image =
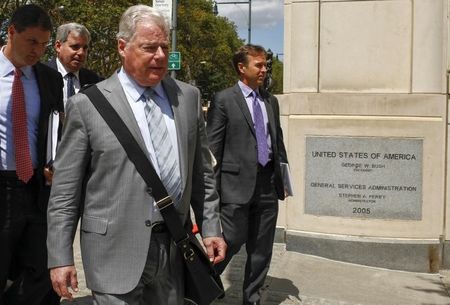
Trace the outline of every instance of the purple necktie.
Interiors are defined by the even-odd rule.
[[[254,90],[251,94],[252,98],[253,110],[254,124],[256,135],[257,143],[258,157],[258,161],[263,167],[267,164],[269,160],[269,155],[268,146],[263,115],[261,107],[258,101],[257,94]]]

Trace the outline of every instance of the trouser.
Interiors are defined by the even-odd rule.
[[[225,268],[235,254],[240,250],[241,247],[245,242],[247,255],[243,288],[243,304],[252,304],[260,301],[260,289],[262,288],[270,266],[278,211],[278,201],[273,182],[273,169],[263,170],[258,172],[254,194],[250,202],[245,204],[235,203],[221,203],[221,218],[224,238],[228,246],[225,260],[215,266],[218,273],[222,273]]]
[[[137,286],[129,293],[119,295],[102,293],[93,291],[93,305],[182,305],[184,293],[184,282],[183,263],[178,249],[174,246],[169,233],[165,232],[156,233],[152,232],[150,245],[146,263],[140,280]]]
[[[39,210],[36,205],[37,195],[37,184],[34,176],[27,185],[17,179],[14,172],[8,171],[0,171],[0,293],[0,305],[46,305],[59,304],[59,297],[53,292],[47,267],[46,234],[47,230],[45,213]],[[7,279],[13,280],[12,286],[4,293]]]

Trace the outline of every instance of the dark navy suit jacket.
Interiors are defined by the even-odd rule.
[[[47,161],[47,150],[48,130],[49,118],[51,112],[63,112],[64,108],[63,101],[63,81],[60,73],[42,63],[37,63],[33,67],[37,80],[39,90],[40,102],[40,112],[38,126],[38,139],[37,143],[38,159],[38,166],[36,176],[39,186],[37,203],[41,211],[46,214],[48,199],[49,197],[50,187],[45,185],[45,179],[43,173],[44,167]]]
[[[79,72],[80,87],[81,86],[82,87],[86,85],[98,83],[104,79],[96,73],[90,70],[85,68],[81,68]],[[58,71],[57,67],[56,58],[54,58],[47,62],[48,66]]]

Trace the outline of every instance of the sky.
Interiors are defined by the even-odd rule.
[[[252,0],[251,19],[251,43],[262,45],[266,50],[270,48],[274,55],[279,54],[279,60],[283,59],[284,23],[284,0]],[[249,2],[244,0],[217,0],[218,15],[225,17],[232,21],[237,25],[238,35],[247,42],[248,36],[248,19],[249,7],[248,3],[238,4],[222,4],[226,2],[240,2],[238,1]]]

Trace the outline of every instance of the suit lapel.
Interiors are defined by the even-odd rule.
[[[127,100],[126,96],[120,83],[116,72],[112,76],[105,81],[104,86],[100,87],[99,88],[116,111],[130,131],[139,144],[143,151],[147,151],[144,140],[142,136],[138,125],[135,118],[132,110]]]
[[[168,76],[162,80],[162,85],[169,100],[174,116],[174,120],[176,128],[177,133],[178,147],[178,155],[180,162],[180,168],[182,180],[182,188],[181,192],[183,192],[186,184],[187,178],[188,152],[188,132],[189,128],[187,120],[188,116],[182,113],[188,111],[188,109],[184,109],[186,103],[182,103],[183,99],[183,96],[181,91],[174,80]]]
[[[255,134],[254,126],[251,114],[247,104],[244,96],[238,84],[236,84],[233,88],[234,96],[235,94],[234,100],[237,104],[241,110],[252,133],[256,138],[256,132]]]
[[[79,79],[81,88],[86,85],[94,84],[99,82],[100,80],[100,79],[96,77],[95,73],[88,70],[89,69],[81,68],[79,71]]]
[[[270,100],[267,96],[263,97],[263,98],[267,113],[269,126],[268,126],[271,138],[272,146],[273,148],[276,143],[275,138],[276,140],[276,136],[275,119],[273,109],[271,105]]]
[[[88,84],[88,79],[87,81],[86,76],[82,67],[79,71],[79,80],[81,89],[85,84]]]
[[[43,160],[42,161],[42,157],[45,153],[46,149],[45,148],[47,143],[46,136],[47,138],[48,121],[51,109],[56,109],[58,106],[50,104],[55,100],[50,97],[51,95],[46,84],[48,80],[47,80],[45,74],[44,76],[41,69],[40,62],[34,66],[34,71],[36,76],[37,82],[39,88],[40,106],[40,110],[38,126],[38,155],[40,164]]]

